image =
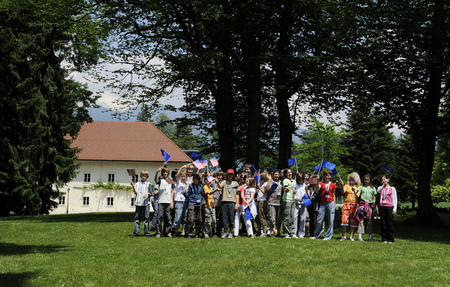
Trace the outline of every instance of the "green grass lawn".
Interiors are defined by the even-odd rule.
[[[380,243],[379,220],[375,220],[375,242],[339,242],[340,229],[336,229],[332,241],[302,239],[266,238],[202,239],[130,237],[133,229],[133,213],[94,213],[85,214],[0,218],[0,286],[135,286],[139,284],[145,286],[164,285],[211,286],[215,285],[294,286],[304,285],[317,286],[450,286],[450,215],[441,215],[448,227],[442,229],[420,228],[407,225],[403,222],[408,216],[396,217],[395,226],[396,243],[392,244]]]

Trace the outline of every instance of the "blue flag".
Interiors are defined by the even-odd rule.
[[[169,154],[167,154],[161,147],[161,152],[164,158],[165,162],[168,162],[171,157]]]
[[[271,188],[269,190],[267,195],[270,196],[274,193],[278,186],[279,185],[273,182]]]
[[[252,176],[256,170],[256,168],[252,165],[251,164],[250,171],[251,172],[250,176]]]
[[[248,206],[245,210],[245,219],[248,220],[252,220],[253,218],[252,213],[251,215],[250,209]]]
[[[191,159],[194,161],[201,158],[201,156],[194,152],[192,152]]]
[[[331,169],[331,174],[333,178],[336,174],[338,174],[337,168],[335,167],[332,171]]]
[[[296,164],[296,158],[290,158],[292,159],[288,159],[288,165],[291,166]]]
[[[332,163],[325,160],[323,160],[322,165],[325,169],[326,168],[330,170],[333,170],[336,166],[336,165]]]
[[[323,169],[321,164],[320,164],[316,166],[315,169],[319,174]]]
[[[302,201],[305,205],[307,207],[312,204],[311,200],[309,198],[305,193],[302,198]]]
[[[391,174],[392,175],[394,173],[395,169],[390,168],[387,164],[383,164],[381,167],[387,172]]]

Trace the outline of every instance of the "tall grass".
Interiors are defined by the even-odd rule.
[[[302,239],[266,238],[202,239],[130,237],[133,227],[132,213],[92,213],[84,214],[0,218],[0,286],[134,286],[139,284],[148,286],[173,285],[203,286],[220,285],[259,286],[263,285],[278,286],[299,285],[332,286],[450,286],[450,231],[448,227],[443,229],[419,228],[406,225],[403,221],[409,216],[395,217],[395,228],[396,241],[393,245],[380,243],[379,221],[375,220],[375,242],[339,242],[340,230],[336,230],[332,241]],[[443,220],[450,225],[450,216],[442,215]]]

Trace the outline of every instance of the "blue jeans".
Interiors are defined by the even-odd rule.
[[[156,229],[157,227],[157,221],[158,215],[157,217],[158,207],[158,199],[153,199],[152,202],[152,206],[154,211],[151,227],[151,229]]]
[[[326,216],[328,223],[328,227],[324,239],[328,240],[332,238],[334,225],[335,211],[335,204],[333,200],[332,202],[326,203],[321,203],[317,219],[317,225],[315,231],[314,237],[318,239],[321,233],[322,233],[323,223],[323,222]]]
[[[180,228],[180,224],[183,223],[185,228],[185,226],[187,222],[187,214],[188,202],[180,202],[176,201],[175,204],[174,209],[175,207],[175,213],[173,225],[173,231],[175,232]]]
[[[136,206],[135,215],[134,220],[135,226],[133,234],[135,235],[139,235],[140,231],[140,219],[142,212],[144,216],[144,221],[145,235],[149,235],[149,216],[150,206],[148,205],[144,205],[146,206]]]

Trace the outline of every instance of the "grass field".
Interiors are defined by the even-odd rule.
[[[392,244],[379,243],[379,220],[375,220],[375,242],[339,242],[340,229],[336,229],[332,241],[302,239],[266,238],[202,239],[130,237],[133,229],[132,213],[93,213],[83,214],[0,218],[0,286],[135,286],[139,284],[146,286],[174,285],[193,286],[233,285],[244,286],[297,286],[302,285],[313,286],[450,286],[450,215],[441,216],[448,226],[444,229],[420,228],[407,225],[403,222],[408,216],[396,217],[395,226],[396,243]]]

